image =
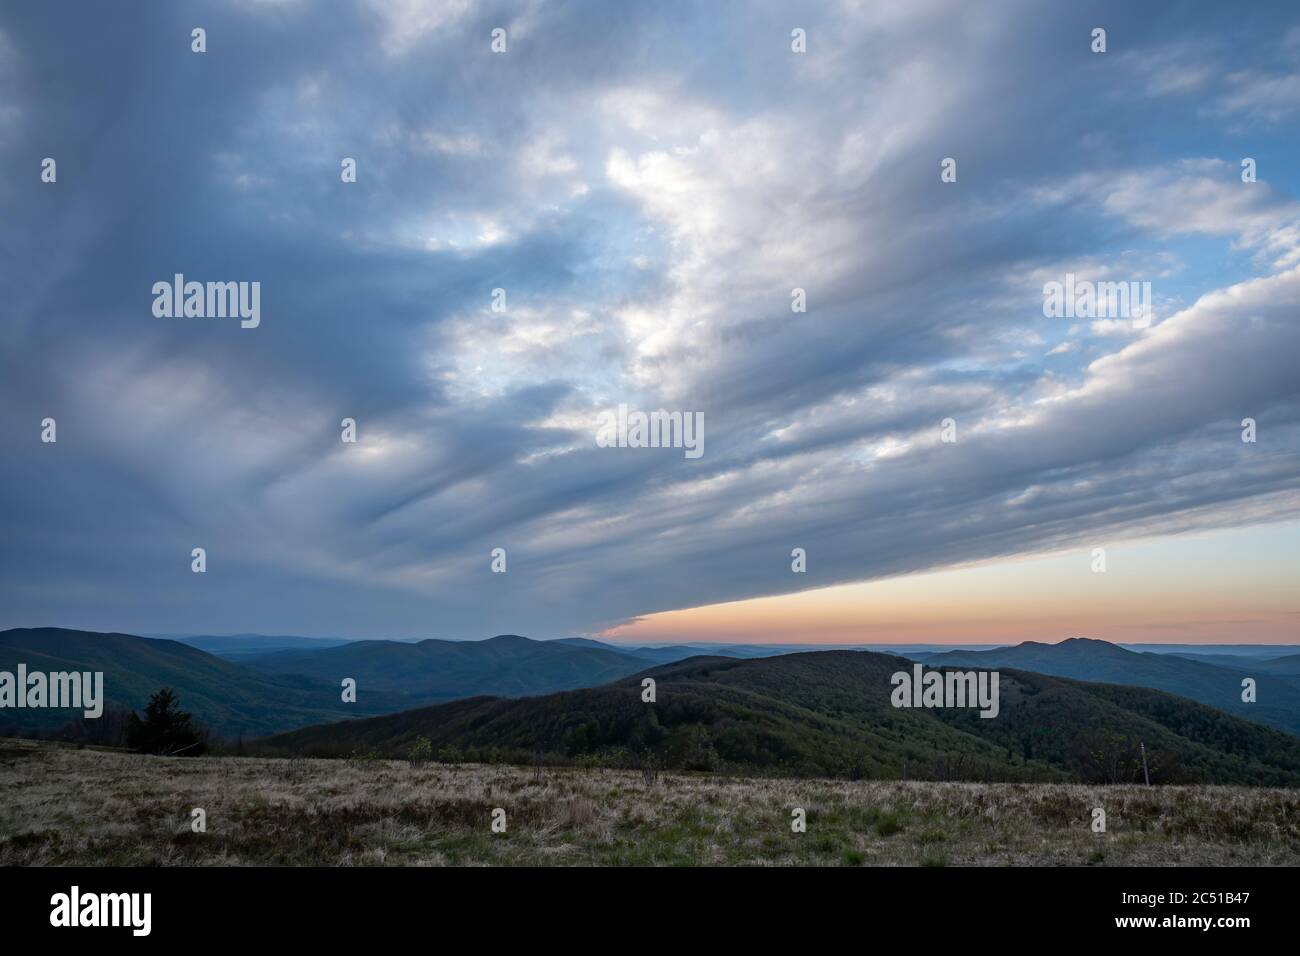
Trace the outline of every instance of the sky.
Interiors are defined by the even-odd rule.
[[[0,9],[0,626],[59,626],[141,633],[284,633],[389,638],[600,635],[616,641],[990,642],[1087,636],[1130,642],[1300,643],[1300,55],[1300,13],[1292,3],[1072,4],[922,0],[900,3],[459,2],[254,0],[83,5],[55,1]],[[259,282],[260,320],[155,315],[154,284],[179,274],[201,282]],[[703,417],[703,454],[600,443],[597,422],[617,406]],[[1044,287],[1066,281],[1150,283],[1150,316],[1048,316]]]

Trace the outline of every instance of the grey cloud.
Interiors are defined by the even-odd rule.
[[[1151,136],[1154,106],[1122,97],[1129,73],[1089,57],[1090,16],[1027,5],[920,4],[894,15],[848,5],[811,12],[808,59],[788,55],[788,15],[777,4],[723,20],[696,4],[479,6],[429,26],[363,2],[314,18],[293,4],[85,13],[70,25],[45,6],[6,10],[0,28],[17,55],[0,76],[16,114],[0,116],[4,185],[0,411],[5,625],[53,623],[143,631],[246,630],[470,637],[498,628],[551,637],[661,610],[789,590],[788,549],[797,543],[818,556],[802,587],[849,581],[1154,528],[1173,530],[1293,513],[1298,472],[1294,270],[1202,300],[1136,342],[1090,345],[1091,365],[1046,366],[1020,342],[1045,321],[1007,296],[1007,277],[1045,263],[1117,259],[1135,242],[1236,234],[1183,214],[1169,169],[1233,144]],[[706,457],[595,448],[595,411],[622,401],[705,412]],[[264,291],[262,328],[150,316],[148,287],[178,271],[197,279],[260,279]],[[1226,17],[1207,4],[1161,36],[1123,4],[1104,10],[1114,44],[1154,44],[1220,28]],[[1237,206],[1267,225],[1274,260],[1287,254],[1284,183]],[[1234,423],[1248,413],[1267,425],[1268,442],[1243,450]],[[487,31],[500,21],[519,25],[505,58],[486,52]],[[1259,27],[1238,51],[1224,46],[1226,70],[1272,39]],[[487,573],[487,552],[502,545],[511,555],[507,581]],[[188,52],[191,20],[209,27],[209,54]],[[60,157],[57,187],[35,179],[42,155]],[[35,441],[44,415],[60,420],[57,447]],[[938,183],[939,158],[959,157],[959,184]],[[338,443],[341,417],[358,418],[361,445]],[[210,573],[189,574],[189,548],[209,548]],[[938,421],[958,418],[960,442],[938,445]],[[791,314],[789,289],[808,287],[810,312]],[[358,158],[359,183],[338,182],[341,157]],[[1131,201],[1119,217],[1105,198],[1122,185]],[[510,297],[506,316],[487,309],[497,285]],[[1098,133],[1095,150],[1079,149],[1081,127]]]

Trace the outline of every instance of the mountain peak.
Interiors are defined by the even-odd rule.
[[[1083,637],[1072,637],[1064,640],[1053,646],[1060,648],[1068,648],[1078,650],[1086,649],[1095,651],[1106,650],[1124,651],[1119,646],[1108,641]]]
[[[484,644],[491,644],[495,643],[516,645],[519,644],[530,644],[539,643],[532,639],[518,635],[510,634],[503,634],[494,636],[483,641]]]

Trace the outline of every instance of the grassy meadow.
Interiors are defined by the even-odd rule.
[[[1300,790],[1237,787],[1164,787],[766,779],[663,773],[654,781],[634,771],[429,763],[417,766],[394,760],[325,760],[216,757],[169,759],[0,738],[0,865],[601,865],[955,866],[978,865],[1300,865]],[[791,810],[806,809],[807,832],[792,833]],[[191,809],[206,810],[206,833],[192,832]],[[1093,833],[1092,808],[1105,809],[1107,833]],[[506,832],[492,833],[492,810],[506,810]]]

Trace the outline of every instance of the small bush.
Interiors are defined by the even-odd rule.
[[[431,741],[426,737],[419,735],[412,744],[407,753],[408,763],[413,767],[419,767],[432,758],[432,748]]]
[[[897,813],[889,812],[881,815],[876,822],[875,829],[878,835],[882,837],[887,837],[895,834],[903,830],[903,825]]]

